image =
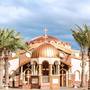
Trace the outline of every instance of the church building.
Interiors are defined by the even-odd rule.
[[[9,87],[29,88],[39,88],[44,89],[42,88],[54,89],[58,89],[61,87],[74,87],[74,85],[79,86],[81,81],[81,61],[79,58],[80,52],[77,52],[72,49],[70,43],[66,42],[64,42],[52,36],[46,34],[41,36],[40,36],[33,39],[25,43],[29,46],[29,50],[28,52],[21,50],[17,51],[17,55],[16,53],[12,53],[12,56],[13,60],[9,60]],[[87,85],[88,75],[88,63],[87,61],[85,65],[86,71],[84,76],[85,86]]]

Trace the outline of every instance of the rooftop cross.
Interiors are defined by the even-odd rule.
[[[48,29],[46,28],[44,29],[45,35],[45,41],[46,43],[47,33]]]
[[[45,36],[46,38],[47,34],[48,29],[46,27],[44,30],[45,34]]]

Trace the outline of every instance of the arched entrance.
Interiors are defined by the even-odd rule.
[[[39,71],[39,66],[35,60],[32,65],[32,74],[34,75],[38,75]]]
[[[28,68],[24,71],[24,87],[31,88],[31,70],[32,69]]]
[[[42,64],[42,83],[48,83],[49,81],[49,63],[46,61],[45,60]]]
[[[36,88],[36,89],[40,88],[39,83],[39,66],[37,62],[35,61],[33,61],[32,66],[32,70],[31,83],[31,88]]]
[[[15,86],[15,79],[16,73],[13,69],[10,73],[11,75],[9,83],[9,86],[14,88]]]
[[[60,71],[60,86],[62,87],[66,87],[66,70],[62,68]]]

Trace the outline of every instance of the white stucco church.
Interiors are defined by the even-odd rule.
[[[81,60],[80,51],[72,49],[70,43],[66,42],[64,42],[52,36],[48,35],[45,34],[45,35],[40,36],[33,39],[25,43],[30,47],[29,52],[27,52],[20,50],[15,53],[12,53],[11,57],[10,55],[9,66],[9,87],[13,87],[30,88],[53,88],[68,87],[72,87],[76,85],[77,87],[80,85],[81,79]],[[87,86],[88,76],[88,59],[86,58],[84,71],[84,85]],[[4,79],[4,72],[3,74],[3,81]]]

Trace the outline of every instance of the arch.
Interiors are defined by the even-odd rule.
[[[32,64],[37,64],[37,61],[33,61]]]
[[[15,75],[16,71],[15,70],[11,70],[10,73],[11,76]]]
[[[37,62],[35,61],[33,61],[32,66],[32,74],[34,75],[38,75],[39,71],[39,66]]]
[[[29,62],[23,65],[23,71],[24,71],[29,68],[31,71],[32,64],[31,66],[31,62]]]
[[[33,71],[29,68],[26,68],[24,71],[24,75],[26,72],[27,71],[31,71],[29,72]]]
[[[26,84],[30,84],[31,82],[30,83],[31,79],[31,70],[32,69],[28,68],[24,70],[24,81]]]
[[[77,70],[74,72],[75,76],[75,81],[80,81],[80,72],[81,71]]]
[[[66,87],[66,72],[67,70],[63,68],[61,68],[60,71],[60,86],[62,87]]]
[[[49,62],[47,61],[43,61],[42,64],[42,82],[44,83],[48,83],[49,81]]]
[[[58,61],[54,61],[54,64],[58,65],[60,63]]]
[[[61,68],[60,71],[61,73],[62,70],[66,72],[67,70],[63,68]]]
[[[45,60],[45,61],[42,62],[42,69],[44,69],[44,68],[48,70],[49,68],[49,62]]]
[[[57,75],[58,73],[59,67],[58,69],[59,62],[57,61],[56,60],[52,66],[52,74]]]

